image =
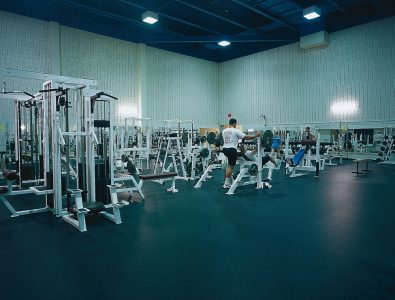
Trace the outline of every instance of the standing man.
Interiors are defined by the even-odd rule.
[[[228,159],[228,163],[226,171],[226,177],[225,182],[223,186],[225,188],[230,188],[233,180],[232,176],[233,172],[237,159],[237,147],[239,139],[243,139],[250,140],[260,136],[260,132],[257,132],[255,136],[251,135],[245,135],[240,129],[236,129],[237,120],[233,118],[229,120],[229,127],[223,130],[222,135],[224,139],[223,152]]]

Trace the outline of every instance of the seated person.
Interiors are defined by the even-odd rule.
[[[310,127],[306,127],[306,130],[303,136],[302,143],[303,146],[306,146],[306,150],[309,150],[311,145],[313,145],[314,142],[311,141],[315,141],[315,135],[311,132]]]
[[[309,140],[315,140],[315,136],[311,131],[310,127],[306,127],[306,130],[304,135],[304,139]]]
[[[281,164],[281,160],[280,159],[276,159],[273,157],[267,154],[266,155],[262,157],[262,167],[270,161],[271,162],[277,167]],[[249,158],[245,160],[254,161],[258,160],[257,159],[256,153],[256,149],[252,150],[249,150],[245,152],[242,156],[242,157],[247,158]]]

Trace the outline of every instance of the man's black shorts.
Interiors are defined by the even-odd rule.
[[[234,166],[236,164],[237,158],[237,150],[233,148],[223,148],[223,152],[224,154],[228,159],[228,164]]]

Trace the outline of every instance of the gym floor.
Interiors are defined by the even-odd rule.
[[[12,218],[4,205],[0,205],[0,278],[2,299],[195,299],[395,299],[395,235],[394,166],[372,164],[372,172],[358,177],[351,173],[356,165],[346,161],[343,166],[327,167],[318,179],[312,175],[291,179],[283,174],[283,169],[273,174],[273,187],[269,190],[254,190],[252,186],[237,189],[234,196],[226,196],[222,186],[223,170],[216,170],[216,176],[199,190],[192,189],[195,182],[177,181],[178,194],[167,194],[164,187],[152,182],[144,182],[145,201],[136,202],[122,210],[123,225],[116,225],[98,217],[88,219],[88,232],[82,233],[48,213]]]

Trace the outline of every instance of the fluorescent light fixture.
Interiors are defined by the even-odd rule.
[[[341,101],[337,101],[332,104],[331,109],[332,113],[336,115],[350,115],[355,114],[358,110],[358,102],[354,100],[339,100]]]
[[[225,40],[218,42],[218,46],[219,45],[223,47],[225,47],[231,44],[231,43]]]
[[[303,14],[304,18],[308,19],[309,20],[314,19],[318,17],[320,17],[321,13],[321,9],[319,7],[315,6],[311,6],[303,10]]]
[[[158,20],[158,14],[151,11],[146,11],[142,16],[142,21],[147,23],[149,24],[153,24],[157,22]]]

